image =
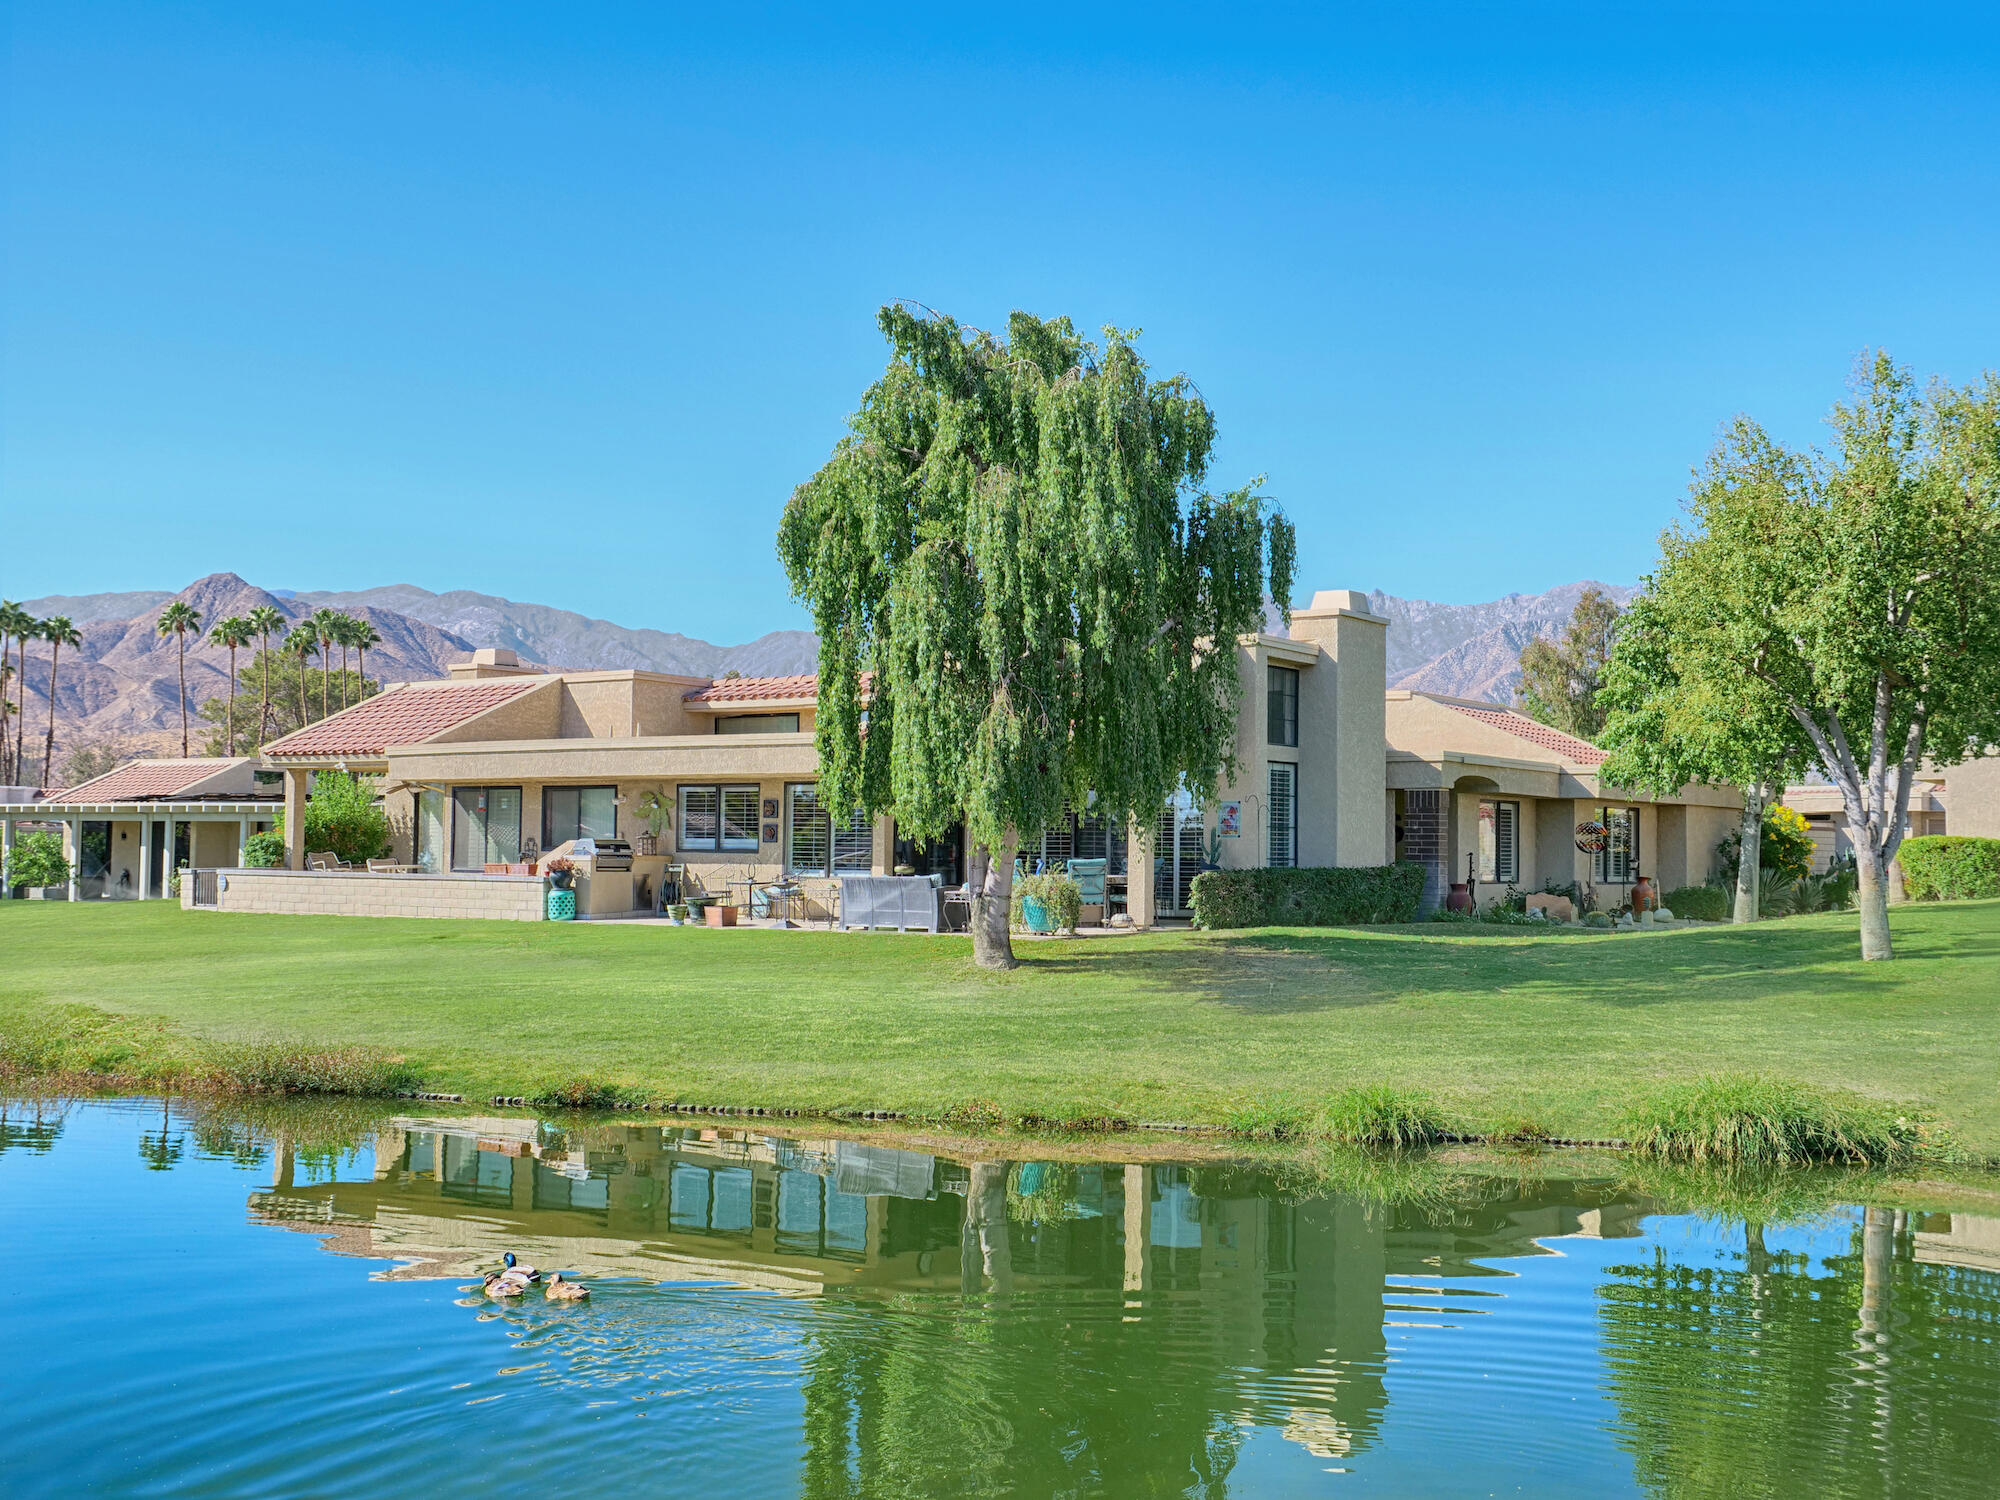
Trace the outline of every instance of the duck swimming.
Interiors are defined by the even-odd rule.
[[[530,1284],[526,1278],[515,1275],[512,1271],[487,1273],[483,1280],[484,1294],[491,1298],[517,1297],[523,1295]]]
[[[528,1282],[540,1281],[541,1272],[536,1268],[518,1262],[514,1252],[508,1250],[503,1257],[503,1262],[506,1269],[502,1274],[517,1277]]]
[[[554,1301],[586,1301],[590,1295],[588,1288],[579,1283],[566,1280],[561,1272],[556,1272],[552,1277],[545,1290],[545,1300]]]

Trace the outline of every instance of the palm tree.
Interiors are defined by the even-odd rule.
[[[329,717],[328,694],[329,685],[328,676],[329,647],[337,637],[338,629],[336,622],[338,612],[329,608],[322,608],[314,613],[306,623],[311,627],[317,640],[322,663],[321,701],[322,719]]]
[[[12,744],[7,731],[9,715],[13,707],[5,698],[6,679],[13,674],[13,666],[7,661],[9,641],[19,629],[32,622],[16,601],[0,600],[0,785],[13,783],[11,750]]]
[[[343,612],[336,612],[333,618],[334,641],[341,648],[340,689],[340,700],[343,711],[348,705],[349,682],[348,671],[348,652],[353,643],[356,626],[359,622]]]
[[[78,647],[81,643],[81,636],[70,617],[55,616],[39,621],[38,634],[51,645],[49,692],[49,719],[45,744],[45,753],[40,785],[47,789],[52,761],[56,711],[56,690],[59,653],[62,646]]]
[[[269,734],[269,688],[270,640],[273,633],[285,629],[286,617],[274,606],[268,604],[255,607],[245,618],[248,625],[261,638],[262,683],[260,697],[260,712],[257,742],[260,746]]]
[[[23,692],[10,755],[0,755],[8,767],[9,775],[1,779],[16,784],[23,774],[23,733],[25,722],[25,656],[27,639],[38,634],[38,621],[13,601],[0,601],[0,617],[6,621],[4,634],[10,634],[16,643],[19,659],[15,677]],[[4,656],[4,635],[0,635],[0,656]],[[0,742],[5,740],[4,732],[0,732]],[[8,748],[0,743],[0,752]]]
[[[226,754],[233,757],[235,728],[234,707],[237,686],[236,673],[236,651],[251,640],[255,632],[249,619],[240,616],[226,618],[212,628],[208,638],[210,645],[228,648],[230,655],[230,688],[226,721]]]
[[[182,758],[188,757],[188,719],[185,680],[185,660],[186,636],[191,630],[198,633],[202,616],[185,600],[175,600],[163,610],[156,624],[156,635],[163,637],[171,634],[176,637],[179,649],[180,708],[182,720]]]
[[[363,696],[367,696],[368,682],[366,676],[365,653],[368,648],[382,644],[382,640],[370,622],[357,617],[353,622],[353,643],[357,649],[359,682],[358,692]]]
[[[301,728],[310,722],[306,685],[307,660],[318,650],[312,620],[308,618],[294,626],[284,640],[282,648],[298,656],[298,694]]]

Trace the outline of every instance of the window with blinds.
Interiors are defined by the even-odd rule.
[[[1298,746],[1298,717],[1300,672],[1296,669],[1272,665],[1268,667],[1267,686],[1267,741],[1272,746],[1293,747]]]
[[[1479,802],[1478,853],[1478,879],[1484,882],[1512,884],[1519,880],[1519,837],[1520,803],[1513,801],[1484,801]]]
[[[719,817],[719,792],[715,786],[681,786],[679,790],[679,817],[678,848],[686,852],[718,849]]]
[[[1635,879],[1639,860],[1638,837],[1638,809],[1606,807],[1599,810],[1598,820],[1608,831],[1607,846],[1595,855],[1595,878],[1600,884],[1629,884]]]
[[[815,783],[793,783],[786,787],[786,869],[788,873],[821,876],[846,873],[869,873],[873,865],[873,821],[859,812],[837,826],[820,800]]]
[[[759,846],[760,787],[754,785],[742,786],[726,786],[721,789],[721,847],[726,850],[756,850]]]
[[[1276,868],[1288,868],[1297,865],[1297,768],[1295,764],[1273,762],[1269,768],[1267,865]]]
[[[543,848],[551,849],[576,838],[611,839],[616,837],[616,786],[579,787],[547,786],[543,793]]]

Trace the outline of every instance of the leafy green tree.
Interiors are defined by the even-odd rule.
[[[390,852],[390,824],[380,801],[378,778],[322,770],[314,775],[310,795],[305,807],[305,849],[312,851],[329,850],[354,863],[385,857]],[[275,823],[275,832],[283,838],[283,813]]]
[[[259,662],[263,665],[263,675],[260,684],[260,702],[256,742],[259,746],[272,738],[269,728],[271,698],[270,694],[269,669],[271,662],[271,637],[286,628],[286,617],[274,606],[266,604],[255,607],[245,618],[260,640]]]
[[[247,645],[256,631],[247,617],[228,617],[212,628],[208,638],[211,645],[227,649],[230,654],[228,709],[226,715],[225,755],[235,756],[235,700],[237,688],[236,655],[238,649]]]
[[[1892,956],[1887,910],[1891,872],[1904,832],[1910,786],[1921,760],[1952,764],[2000,740],[2000,374],[1960,390],[1937,382],[1920,392],[1907,372],[1879,353],[1858,372],[1853,400],[1833,408],[1833,452],[1792,454],[1746,417],[1735,422],[1697,477],[1686,524],[1669,531],[1650,588],[1677,601],[1669,644],[1675,675],[1728,703],[1739,690],[1750,703],[1776,702],[1809,744],[1818,768],[1840,791],[1856,861],[1862,957],[1877,961]]]
[[[1758,840],[1767,801],[1812,763],[1811,744],[1768,685],[1744,675],[1682,670],[1680,648],[1700,634],[1712,617],[1713,598],[1698,575],[1683,571],[1669,579],[1652,577],[1624,615],[1604,673],[1600,700],[1606,715],[1599,742],[1612,753],[1600,772],[1612,784],[1672,795],[1691,783],[1741,787],[1744,804],[1736,840]],[[1762,911],[1761,864],[1739,861],[1733,871],[1735,923],[1757,921]]]
[[[256,651],[240,668],[234,704],[219,695],[201,703],[196,717],[208,726],[202,740],[203,754],[223,755],[232,736],[253,746],[292,733],[317,717],[300,718],[300,704],[312,709],[319,695],[323,672],[286,648]],[[344,681],[331,685],[328,692],[344,694],[357,701],[379,692],[380,684],[351,670]]]
[[[1604,710],[1598,701],[1604,668],[1610,655],[1620,613],[1614,601],[1595,587],[1584,590],[1563,633],[1555,640],[1537,637],[1520,653],[1521,682],[1515,693],[1518,708],[1530,717],[1584,740],[1594,741],[1604,724]]]
[[[67,884],[70,878],[70,864],[64,853],[62,840],[56,833],[36,829],[15,840],[12,857],[7,867],[5,880],[8,887],[48,888]]]
[[[56,692],[60,649],[64,646],[77,647],[81,645],[81,635],[70,618],[63,616],[53,616],[38,622],[38,633],[51,647],[49,687],[49,715],[45,745],[45,752],[40,785],[48,787],[53,754],[57,705]]]
[[[1152,381],[1128,334],[1107,329],[1102,347],[1078,337],[1070,321],[1013,314],[1005,338],[896,305],[877,316],[892,356],[825,465],[790,498],[778,541],[794,592],[813,608],[820,644],[816,745],[828,804],[844,811],[890,811],[913,838],[939,837],[963,818],[971,850],[974,955],[986,967],[1012,967],[1008,917],[1015,848],[1057,820],[1066,802],[1150,825],[1178,784],[1207,789],[1233,767],[1234,719],[1241,692],[1232,642],[1261,625],[1263,598],[1289,599],[1294,551],[1292,527],[1249,488],[1219,496],[1202,491],[1216,424],[1186,376]]]
[[[179,675],[179,704],[182,723],[182,757],[188,756],[188,708],[185,679],[186,636],[191,632],[199,632],[202,617],[190,604],[182,600],[175,600],[164,608],[156,624],[156,634],[162,637],[172,634],[178,643]]]

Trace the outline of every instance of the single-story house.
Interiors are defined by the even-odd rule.
[[[1922,765],[1914,778],[1905,811],[1905,835],[1911,837],[1948,834],[2000,839],[2000,755],[1986,755],[1949,766]],[[1789,785],[1780,800],[1804,816],[1815,844],[1813,870],[1823,873],[1832,861],[1849,857],[1853,846],[1846,827],[1844,801],[1838,788],[1823,781]]]
[[[256,757],[138,759],[75,787],[0,802],[0,864],[8,860],[18,833],[38,826],[60,833],[73,876],[66,890],[42,893],[76,899],[140,899],[166,896],[168,872],[181,867],[224,868],[241,864],[244,840],[273,826],[280,796],[277,786],[260,784]]]
[[[1505,895],[1509,887],[1532,892],[1551,884],[1594,888],[1600,908],[1623,903],[1642,872],[1660,893],[1709,878],[1716,844],[1733,829],[1740,815],[1740,794],[1732,787],[1688,786],[1665,798],[1607,784],[1600,773],[1607,752],[1498,704],[1412,690],[1390,690],[1386,696],[1386,792],[1392,829],[1384,858],[1425,864],[1427,905],[1440,903],[1452,884],[1465,883],[1481,905]],[[1605,829],[1602,849],[1584,850],[1578,844],[1601,841],[1584,833],[1590,823]]]

